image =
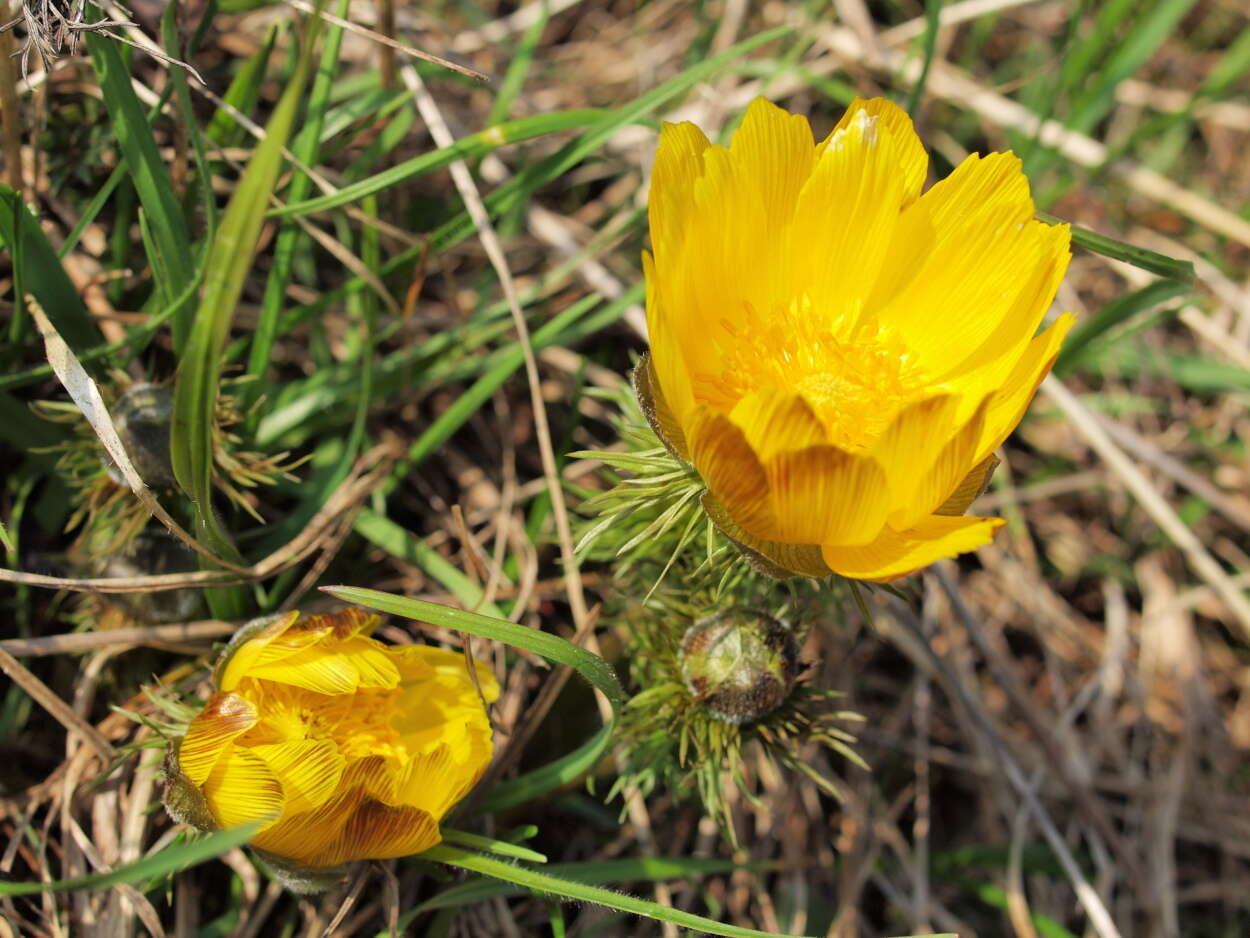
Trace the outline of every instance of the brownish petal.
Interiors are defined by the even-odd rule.
[[[775,518],[769,498],[769,484],[763,468],[747,441],[743,431],[723,415],[701,404],[695,411],[689,436],[692,461],[710,492],[743,529],[757,536],[764,536],[775,527]]]
[[[230,748],[236,738],[257,724],[259,717],[253,705],[243,697],[230,693],[219,692],[212,695],[201,712],[190,723],[179,747],[178,762],[180,771],[195,785],[203,784],[224,752]]]
[[[656,435],[672,454],[683,461],[689,461],[689,449],[682,429],[667,402],[658,381],[651,355],[645,352],[638,362],[632,375],[634,389],[642,412]]]
[[[701,503],[707,515],[725,536],[734,543],[752,565],[766,575],[780,579],[798,575],[816,578],[827,576],[832,572],[825,563],[819,546],[786,544],[754,537],[735,522],[728,511],[707,491],[701,498]]]
[[[947,499],[933,514],[939,515],[956,516],[964,514],[975,499],[981,495],[988,487],[993,473],[1000,461],[997,456],[991,453],[971,470]]]
[[[426,811],[408,806],[392,806],[366,798],[350,816],[336,839],[310,860],[310,865],[318,867],[330,867],[357,860],[377,860],[406,856],[424,851],[441,840],[437,823]]]

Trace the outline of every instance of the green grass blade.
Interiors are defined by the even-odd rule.
[[[1250,70],[1250,30],[1242,30],[1235,40],[1223,51],[1220,58],[1201,81],[1197,92],[1199,96],[1208,97],[1221,95],[1230,90],[1234,84],[1242,80]]]
[[[1065,928],[1053,919],[1038,912],[1031,912],[1030,917],[1039,938],[1077,938],[1076,934]],[[991,883],[985,883],[976,889],[978,897],[989,906],[1007,915],[1010,908],[1010,903],[1006,892],[1000,887]]]
[[[153,270],[165,273],[158,280],[157,287],[165,302],[179,294],[185,284],[195,277],[195,268],[189,232],[164,161],[160,155],[144,110],[131,85],[130,73],[122,58],[119,45],[114,39],[87,30],[85,38],[117,142],[139,199],[148,217],[156,257],[151,258]],[[190,334],[192,305],[188,303],[175,312],[171,324],[175,350],[181,352]],[[87,11],[96,9],[88,4]]]
[[[129,330],[123,338],[108,344],[95,346],[74,354],[84,363],[110,357],[113,353],[127,348],[137,355],[169,319],[177,308],[197,291],[203,273],[202,269],[173,301],[162,310],[151,316],[142,324]],[[36,383],[53,376],[51,365],[44,365],[11,375],[0,376],[0,391]]]
[[[58,257],[64,258],[76,248],[83,234],[96,220],[100,212],[108,202],[117,186],[128,177],[128,168],[123,160],[112,172],[103,185],[99,187],[83,210],[80,218],[57,250]],[[146,112],[149,125],[160,114],[173,91],[174,84],[170,83],[163,88],[157,102]]]
[[[220,831],[170,846],[156,854],[115,870],[47,883],[15,882],[0,880],[0,895],[28,895],[43,892],[105,889],[121,883],[132,884],[169,875],[206,860],[211,859],[247,842],[257,830],[258,824],[252,824],[224,831]]]
[[[275,243],[273,264],[267,279],[262,303],[250,349],[246,374],[260,380],[268,372],[273,344],[276,339],[278,320],[284,303],[296,247],[305,234],[294,221],[288,220],[282,225]],[[306,122],[295,143],[295,156],[306,166],[316,166],[321,131],[338,60],[343,28],[333,23],[329,28],[310,96]],[[312,181],[301,171],[295,175],[290,187],[289,201],[303,200]],[[262,383],[258,380],[242,388],[241,399],[245,409],[259,394]],[[338,11],[339,18],[347,17],[348,0],[341,0]],[[250,422],[254,428],[256,414]]]
[[[498,784],[478,800],[474,806],[474,814],[490,814],[530,802],[574,781],[593,769],[611,741],[613,725],[608,723],[575,750],[536,769]]]
[[[1196,276],[1192,262],[1174,258],[1146,249],[1134,246],[1076,225],[1071,225],[1072,243],[1087,250],[1124,262],[1157,275],[1192,285]],[[1036,212],[1036,218],[1049,224],[1064,224],[1063,220],[1044,212]]]
[[[337,192],[305,200],[291,200],[284,206],[270,210],[270,217],[302,215],[346,205],[428,172],[442,168],[458,160],[480,157],[500,147],[556,132],[585,127],[609,113],[598,109],[585,109],[537,115],[493,126],[459,140],[451,146],[412,158],[367,178],[341,188]]]
[[[191,142],[196,171],[193,191],[198,190],[204,215],[206,230],[206,242],[211,243],[216,231],[216,202],[212,192],[210,170],[205,151],[204,142],[193,104],[186,74],[183,69],[174,68],[170,70],[169,83],[175,90],[179,111],[187,137]],[[161,30],[166,49],[172,53],[180,53],[184,60],[189,61],[194,45],[189,46],[186,50],[180,50],[178,44],[178,25],[179,3],[171,0],[161,18]]]
[[[759,870],[774,868],[776,863],[736,863],[732,860],[676,857],[640,857],[616,860],[547,864],[543,871],[553,876],[593,885],[606,885],[631,882],[655,882],[729,873],[739,869]],[[413,912],[421,912],[450,907],[456,907],[497,897],[505,897],[525,894],[527,890],[516,884],[489,878],[479,878],[451,887],[418,906]],[[460,846],[457,842],[445,836],[445,842]]]
[[[512,57],[498,93],[486,120],[488,126],[495,125],[507,118],[514,100],[521,90],[534,58],[535,50],[549,19],[550,13],[549,5],[544,2],[540,11],[522,37],[520,42]]]
[[[690,68],[627,105],[605,113],[574,111],[528,118],[491,128],[457,142],[451,147],[415,158],[389,172],[406,167],[407,177],[415,174],[411,167],[419,160],[430,160],[416,172],[428,171],[461,158],[470,158],[494,148],[488,144],[504,133],[503,127],[513,127],[512,133],[519,132],[520,125],[545,119],[581,122],[594,115],[598,116],[582,135],[553,155],[518,174],[484,199],[493,217],[514,207],[533,190],[559,176],[594,152],[618,129],[639,120],[741,56],[788,33],[791,27],[782,26],[760,33]],[[401,180],[382,173],[333,195],[274,210],[276,216],[343,205],[343,193],[353,192],[352,198],[380,190]],[[441,227],[431,238],[430,250],[444,250],[470,235],[475,229],[466,211]],[[557,129],[567,129],[570,124],[562,128],[535,129],[531,136]],[[416,250],[404,253],[405,258],[415,256]],[[396,257],[387,268],[401,260]],[[496,145],[515,141],[505,139]]]
[[[101,344],[103,337],[61,264],[54,249],[35,218],[26,207],[20,195],[7,186],[0,185],[0,240],[8,249],[12,258],[15,280],[15,304],[19,309],[27,292],[34,295],[59,333],[76,353]]]
[[[360,512],[354,526],[355,531],[392,556],[416,565],[450,592],[459,602],[468,607],[479,607],[483,600],[483,590],[457,568],[419,538],[384,516],[364,507]],[[482,612],[502,619],[503,613],[494,603],[480,606]]]
[[[1080,132],[1087,132],[1114,107],[1116,88],[1145,64],[1163,42],[1175,35],[1176,26],[1196,0],[1164,0],[1148,8],[1129,34],[1117,43],[1112,53],[1088,72],[1088,88],[1077,101],[1071,115],[1065,123]]]
[[[422,857],[514,884],[535,893],[554,895],[573,902],[588,902],[652,919],[668,922],[703,933],[734,938],[777,938],[778,934],[723,924],[698,915],[662,906],[657,903],[520,866],[476,854],[441,843],[423,853]],[[956,938],[950,934],[930,938]]]
[[[406,457],[414,463],[421,461],[448,439],[476,413],[503,383],[523,365],[524,354],[519,345],[514,344],[501,354],[500,360],[484,374],[444,412],[440,414],[410,446]],[[591,295],[574,304],[535,332],[531,339],[534,352],[540,351],[554,342],[566,328],[582,316],[599,301],[598,295]]]
[[[1185,293],[1190,289],[1186,284],[1173,280],[1159,280],[1141,289],[1117,298],[1106,305],[1097,314],[1079,324],[1067,338],[1053,369],[1057,376],[1067,375],[1091,353],[1090,346],[1109,330],[1142,312]]]
[[[237,303],[250,270],[268,202],[282,165],[282,151],[300,107],[312,57],[319,20],[315,16],[309,20],[306,42],[293,76],[270,119],[265,140],[258,145],[229,202],[208,252],[202,297],[180,364],[173,409],[171,433],[171,458],[177,482],[192,501],[196,534],[217,554],[231,560],[240,556],[217,518],[212,505],[213,435],[221,358]],[[236,607],[242,603],[237,594],[228,602]],[[214,608],[216,615],[224,615],[223,609]]]
[[[460,831],[443,828],[440,832],[443,842],[472,849],[499,856],[504,856],[539,863],[547,863],[546,856],[529,848],[511,842]],[[2,528],[0,528],[0,535],[4,534]]]
[[[553,634],[538,631],[507,621],[415,599],[405,598],[366,588],[343,586],[327,586],[320,589],[341,600],[403,617],[469,633],[522,648],[555,662],[571,666],[596,688],[603,692],[615,710],[624,705],[624,691],[610,666],[599,657]]]
[[[222,97],[224,101],[246,116],[252,114],[259,100],[261,88],[277,38],[277,24],[270,26],[260,49],[242,65]],[[222,147],[237,146],[243,139],[245,130],[230,112],[219,107],[214,113],[205,131],[205,136]]]
[[[922,68],[919,77],[911,89],[907,102],[906,109],[914,118],[923,95],[936,51],[940,20],[940,15],[944,0],[926,0],[926,20],[925,24]]]

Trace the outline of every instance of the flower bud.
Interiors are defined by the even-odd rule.
[[[745,609],[730,609],[698,621],[685,632],[680,649],[679,662],[682,677],[691,694],[717,719],[734,724],[749,723],[762,718],[781,704],[792,690],[799,671],[799,649],[792,632],[782,623],[768,615]]]
[[[124,393],[113,408],[112,418],[119,436],[136,470],[150,488],[170,488],[176,484],[170,453],[170,436],[172,419],[173,393],[168,386],[140,382]],[[103,453],[105,464],[111,477],[119,484],[126,484],[109,454]]]
[[[379,619],[350,608],[335,614],[303,617],[298,612],[261,619],[243,627],[223,654],[215,673],[216,690],[167,753],[165,804],[172,817],[201,829],[229,828],[256,821],[260,826],[250,843],[286,884],[300,892],[326,888],[335,868],[356,860],[393,858],[420,852],[441,841],[438,823],[477,781],[492,757],[491,728],[482,702],[496,699],[499,687],[484,665],[471,676],[460,654],[426,646],[388,646],[368,636]]]

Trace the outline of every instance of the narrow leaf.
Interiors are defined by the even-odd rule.
[[[59,260],[55,250],[18,193],[7,186],[0,185],[0,242],[9,250],[17,280],[14,293],[20,298],[28,292],[34,295],[66,342],[77,351],[85,350],[102,342],[103,338]]]
[[[213,436],[221,357],[235,309],[251,267],[268,202],[282,165],[282,152],[300,106],[309,70],[319,20],[311,18],[305,46],[292,78],[271,117],[264,139],[257,147],[232,196],[208,252],[203,293],[181,361],[176,387],[171,434],[171,457],[176,478],[193,503],[197,534],[216,550],[233,560],[240,556],[218,520],[212,506]]]
[[[690,928],[702,933],[739,938],[778,938],[778,933],[767,932],[720,923],[710,919],[633,896],[605,889],[483,856],[440,843],[421,856],[451,866],[476,872],[523,887],[532,892],[557,896],[570,901],[588,902],[633,914]],[[930,938],[956,938],[949,934]]]
[[[1076,225],[1071,225],[1072,243],[1085,249],[1132,265],[1160,276],[1192,284],[1196,276],[1192,262],[1177,259],[1144,248],[1140,248]],[[1044,212],[1036,212],[1036,218],[1049,224],[1063,224],[1063,220]]]
[[[86,30],[85,36],[115,136],[151,229],[153,246],[160,256],[151,258],[154,271],[164,272],[157,285],[165,302],[176,296],[195,275],[190,236],[164,160],[161,158],[144,110],[131,85],[130,72],[123,61],[118,42],[98,33]],[[183,348],[191,328],[191,304],[187,303],[175,313],[171,324],[176,352]],[[86,9],[91,12],[97,8],[89,4]]]
[[[0,895],[26,895],[44,892],[103,890],[122,883],[133,884],[172,874],[209,859],[215,858],[250,840],[259,825],[251,824],[228,830],[220,831],[168,847],[154,855],[114,870],[54,882],[13,882],[0,879]]]

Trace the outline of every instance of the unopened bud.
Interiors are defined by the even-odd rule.
[[[113,422],[128,455],[143,481],[151,488],[170,488],[176,484],[170,456],[170,436],[172,420],[173,394],[171,389],[163,385],[142,383],[135,385],[123,394],[112,409]],[[122,485],[125,481],[111,459],[105,454],[106,467],[115,481]]]
[[[698,621],[683,636],[679,659],[681,674],[690,692],[717,719],[734,724],[753,722],[768,714],[782,703],[792,690],[799,671],[799,648],[793,634],[785,625],[768,615],[745,609],[730,609]]]

